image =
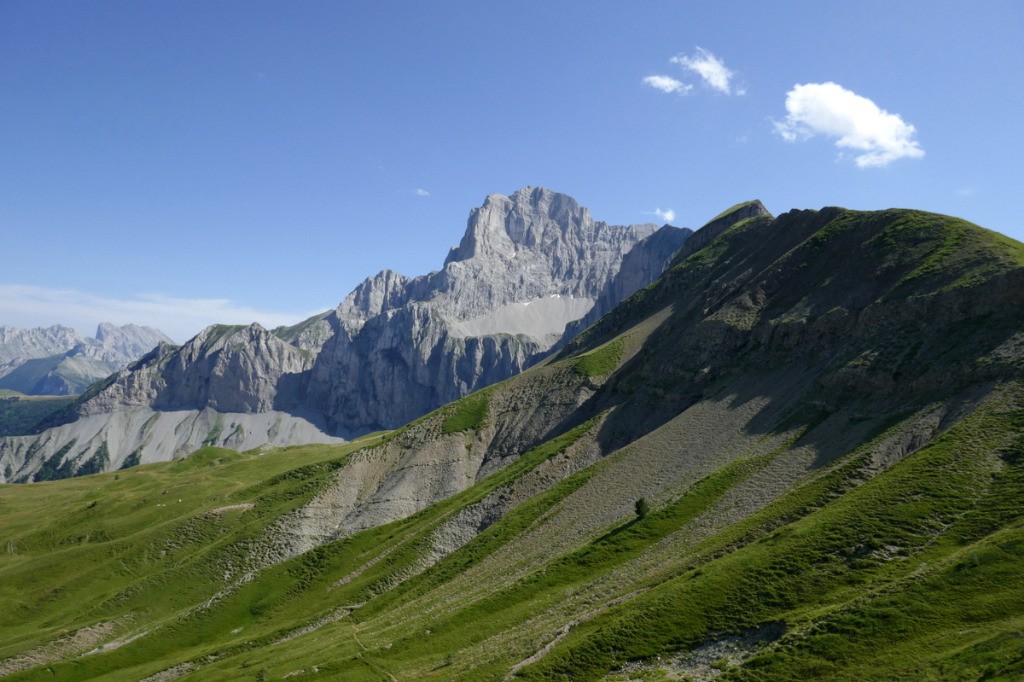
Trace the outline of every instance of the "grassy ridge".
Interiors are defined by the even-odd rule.
[[[490,389],[484,389],[463,398],[452,404],[446,417],[442,423],[442,432],[446,434],[479,429],[485,424],[488,412],[490,393]]]
[[[624,354],[625,343],[622,338],[617,338],[598,348],[583,355],[573,364],[573,368],[578,374],[589,377],[605,376],[612,373],[618,366]]]
[[[678,576],[577,627],[547,658],[519,673],[529,679],[557,678],[571,671],[576,679],[598,679],[626,660],[662,655],[703,642],[708,637],[778,619],[791,629],[780,642],[726,675],[738,679],[877,678],[878,670],[893,670],[888,679],[971,670],[1008,680],[1019,668],[1020,593],[1022,487],[1019,408],[976,414],[880,478],[842,494],[864,461],[850,460],[811,481],[748,522],[731,528],[680,558]],[[515,659],[500,659],[466,670],[437,652],[470,650],[546,610],[557,609],[566,596],[654,547],[767,462],[742,459],[702,480],[674,502],[609,533],[478,602],[428,622],[430,633],[401,635],[386,648],[365,628],[386,621],[391,610],[410,600],[426,598],[533,523],[589,475],[589,469],[524,504],[433,569],[388,590],[438,522],[485,493],[482,489],[404,520],[323,547],[271,569],[206,611],[166,625],[158,636],[71,664],[52,666],[56,679],[81,679],[120,669],[111,679],[134,679],[182,661],[216,654],[220,660],[195,672],[196,679],[276,679],[290,672],[329,673],[349,679],[384,679],[386,670],[399,677],[496,679]],[[160,466],[160,476],[218,473],[253,461],[244,455],[208,449],[191,461],[138,468],[142,475]],[[287,480],[306,480],[285,470],[249,487],[243,485],[228,499],[256,499],[257,508],[238,512],[235,520],[275,509]],[[174,526],[173,535],[181,545],[170,561],[185,569],[185,555],[208,547],[211,527],[222,533],[222,523],[193,519],[191,527]],[[356,620],[344,615],[285,645],[273,644],[316,614],[327,618],[334,608],[361,603]],[[54,548],[95,544],[93,537],[54,536],[52,531],[22,536],[27,546]],[[506,483],[562,448],[576,435],[536,450],[502,480]],[[152,599],[156,586],[132,607],[173,614],[175,604]],[[203,572],[195,565],[159,586],[176,590]],[[955,655],[936,639],[967,630]],[[388,553],[347,584],[331,589],[331,585]],[[50,612],[56,621],[73,622],[75,612]],[[108,618],[117,614],[93,607],[88,611]],[[129,531],[115,528],[106,544]],[[197,596],[187,593],[177,608]],[[933,599],[937,589],[947,600]]]
[[[474,503],[566,449],[597,423],[595,419],[529,452],[466,491],[407,518],[342,539],[265,570],[253,580],[220,597],[211,608],[194,611],[191,606],[211,596],[223,583],[223,570],[241,564],[246,550],[268,523],[312,496],[327,477],[345,460],[336,447],[321,446],[323,453],[334,455],[325,461],[273,473],[264,469],[264,480],[235,490],[224,501],[253,504],[252,508],[227,515],[205,513],[184,518],[142,546],[136,544],[130,569],[137,583],[128,595],[111,590],[98,610],[92,602],[88,611],[100,620],[141,612],[163,614],[154,635],[141,638],[114,651],[51,667],[55,679],[76,679],[118,669],[115,679],[135,679],[181,662],[213,654],[223,657],[239,655],[270,643],[308,622],[311,614],[324,614],[323,592],[330,591],[334,605],[354,604],[369,600],[420,569],[434,530],[459,509]],[[166,465],[148,465],[127,474],[177,475],[190,481],[206,470],[224,487],[227,471],[240,470],[255,474],[247,456],[207,447],[186,460]],[[96,563],[97,570],[80,576],[83,590],[102,581],[96,575],[109,561],[76,557],[74,564]],[[8,583],[13,594],[30,579],[14,571]],[[230,534],[224,532],[225,522],[238,522],[253,519]],[[29,622],[18,624],[45,642],[47,633],[36,633]],[[76,622],[73,612],[59,615],[62,622]],[[142,573],[156,559],[158,570]],[[164,556],[166,546],[173,545],[174,555]],[[202,484],[192,487],[192,495],[203,489]],[[83,487],[88,479],[75,479]],[[196,501],[183,498],[180,505]],[[177,486],[168,491],[180,495]]]
[[[550,657],[522,674],[526,679],[553,679],[572,672],[574,679],[597,679],[628,660],[641,659],[698,645],[716,633],[736,632],[771,620],[798,621],[821,607],[854,599],[864,590],[908,577],[926,560],[950,556],[978,538],[958,536],[957,530],[970,519],[991,514],[993,504],[1003,509],[1000,520],[1019,524],[1024,507],[1015,486],[992,485],[1001,476],[991,454],[1002,451],[1021,426],[1022,410],[1009,413],[991,411],[973,416],[883,475],[858,487],[831,504],[689,574],[685,574],[636,600],[580,627]],[[1000,607],[977,614],[978,620],[997,621],[1024,605],[1020,579],[997,591]],[[939,557],[932,557],[936,535],[946,540]],[[941,622],[945,629],[961,628],[965,620]],[[1005,474],[1016,481],[1018,463],[1007,463],[1012,472]],[[900,632],[881,629],[891,641]],[[1010,573],[1024,581],[1024,567]],[[995,571],[1000,574],[1013,566],[1012,560]],[[948,611],[964,612],[964,603]],[[789,670],[782,658],[778,670]],[[755,658],[748,668],[762,664]],[[811,675],[824,674],[824,667]]]

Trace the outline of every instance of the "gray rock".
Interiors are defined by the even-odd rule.
[[[283,411],[322,428],[328,434],[348,437],[383,428],[394,428],[471,392],[513,376],[543,356],[565,335],[567,325],[589,314],[601,314],[637,289],[655,280],[691,231],[650,224],[616,227],[593,219],[588,211],[566,195],[531,186],[508,196],[493,194],[471,212],[463,239],[448,255],[441,270],[414,279],[386,270],[362,282],[334,309],[293,326],[267,331],[255,324],[248,327],[212,326],[181,347],[163,343],[139,361],[96,386],[50,426],[64,425],[76,419],[133,410],[208,410],[241,415]],[[111,462],[123,461],[126,455],[112,439],[107,443]],[[47,448],[55,453],[66,444],[50,439]],[[24,460],[18,468],[28,472],[38,465]],[[308,438],[308,430],[297,429],[298,437]],[[196,433],[181,442],[197,442]],[[97,335],[112,339],[113,330]],[[132,436],[117,442],[136,443]]]
[[[338,433],[356,433],[397,426],[473,391],[516,374],[548,350],[563,336],[566,326],[596,308],[602,314],[632,292],[656,279],[691,231],[653,225],[613,226],[593,220],[588,209],[579,206],[571,197],[542,188],[524,188],[510,196],[488,195],[482,207],[472,210],[464,237],[450,252],[440,271],[411,279],[386,270],[360,284],[327,319],[335,330],[318,355],[308,390],[308,404],[327,418],[329,426]]]
[[[58,325],[45,328],[26,329],[8,326],[0,326],[0,367],[15,363],[14,366],[25,360],[42,358],[66,352],[85,339],[75,329]]]
[[[131,324],[119,327],[108,323],[100,323],[95,338],[82,337],[76,330],[60,326],[27,330],[11,327],[0,327],[0,387],[32,395],[65,395],[78,393],[94,382],[124,368],[160,343],[171,341],[161,331]]]
[[[137,363],[109,378],[103,386],[76,407],[77,414],[81,416],[113,412],[129,408],[150,408],[161,411],[214,409],[221,412],[254,413],[272,411],[277,402],[294,403],[297,393],[293,387],[289,392],[289,381],[294,382],[312,366],[312,354],[287,343],[255,323],[248,326],[212,325],[181,347],[163,343]]]

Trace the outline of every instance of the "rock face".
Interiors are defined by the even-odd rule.
[[[95,338],[84,337],[72,328],[60,326],[27,330],[13,327],[0,327],[0,387],[31,395],[67,395],[81,392],[90,384],[123,368],[162,342],[171,342],[168,337],[156,329],[129,324],[119,327],[109,323],[100,323]]]
[[[41,358],[63,353],[85,340],[75,329],[58,325],[45,328],[26,329],[0,325],[0,367],[5,367],[12,363],[19,364],[27,359]]]
[[[213,325],[182,346],[162,344],[130,367],[113,375],[76,407],[76,415],[83,416],[112,412],[131,407],[148,408],[163,411],[212,409],[220,412],[255,413],[272,411],[278,399],[294,405],[296,395],[285,396],[290,377],[297,377],[312,367],[311,354],[283,341],[256,323],[249,326]]]
[[[613,226],[595,220],[570,197],[541,188],[525,188],[509,196],[491,194],[480,208],[472,210],[463,240],[451,250],[441,270],[412,280],[387,270],[363,282],[325,319],[333,331],[316,359],[307,394],[308,404],[327,417],[329,426],[341,434],[398,426],[438,406],[521,371],[563,337],[566,325],[588,314],[603,314],[627,295],[656,279],[691,231],[666,226],[659,231],[655,225]]]
[[[131,410],[213,410],[230,416],[282,411],[321,427],[327,435],[347,437],[400,425],[471,392],[517,374],[560,342],[573,321],[607,312],[624,297],[655,280],[692,231],[657,225],[612,226],[596,220],[571,197],[531,186],[508,196],[493,194],[471,212],[461,244],[451,249],[440,271],[412,278],[387,270],[360,283],[336,308],[291,327],[268,331],[258,327],[212,326],[181,347],[164,343],[130,367],[108,378],[48,425],[56,428],[82,418]],[[108,445],[109,463],[124,461],[126,454]],[[147,461],[175,455],[145,450]],[[21,471],[32,471],[31,458],[19,457]],[[85,448],[75,458],[86,462],[96,451]],[[48,440],[47,451],[58,452],[65,443]]]

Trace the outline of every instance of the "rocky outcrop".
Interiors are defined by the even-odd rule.
[[[95,348],[96,356],[105,362],[121,365],[116,369],[121,369],[150,351],[161,343],[172,343],[171,339],[158,330],[148,327],[131,324],[117,326],[110,323],[99,323],[95,338],[97,344],[89,344]]]
[[[77,417],[121,411],[128,408],[150,408],[162,411],[211,409],[222,412],[257,413],[273,410],[277,404],[294,405],[298,397],[297,389],[303,373],[312,367],[312,354],[285,342],[255,323],[249,326],[213,325],[182,346],[162,344],[132,366],[112,376],[75,407]]]
[[[567,325],[593,311],[605,312],[637,288],[654,281],[691,231],[665,226],[659,230],[655,225],[613,226],[597,221],[570,197],[542,188],[525,188],[509,196],[493,194],[470,213],[466,233],[457,247],[452,248],[440,271],[410,279],[387,270],[361,283],[327,319],[334,327],[334,335],[323,345],[310,379],[308,402],[338,433],[355,433],[400,425],[438,406],[519,372],[561,339]]]
[[[772,214],[768,211],[760,201],[755,199],[750,201],[740,203],[724,211],[699,229],[681,250],[676,258],[680,260],[703,248],[730,228],[745,220],[755,218],[773,218]]]
[[[8,326],[0,326],[0,368],[18,364],[28,359],[42,358],[63,353],[85,340],[75,329],[59,325],[55,325],[47,328],[26,329]]]

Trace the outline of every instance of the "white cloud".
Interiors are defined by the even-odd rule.
[[[916,129],[897,114],[892,114],[878,107],[874,102],[832,82],[795,85],[786,95],[787,118],[775,124],[775,130],[784,140],[792,142],[820,135],[835,138],[835,144],[842,150],[852,150],[859,153],[854,160],[860,168],[883,166],[902,158],[920,158],[925,154],[915,138]]]
[[[414,190],[414,192],[417,196],[423,197],[430,196],[430,192],[426,190],[421,188],[418,188]]]
[[[725,66],[724,62],[709,51],[698,46],[693,56],[681,55],[674,56],[670,61],[698,74],[708,86],[725,94],[731,94],[732,90],[730,82],[735,73]],[[746,90],[740,90],[735,94],[744,95]]]
[[[646,215],[655,215],[662,223],[670,223],[674,221],[676,217],[676,212],[671,209],[661,210],[660,208],[656,208],[650,212],[645,212]]]
[[[680,94],[686,94],[693,89],[692,85],[685,84],[669,76],[661,75],[652,75],[644,78],[642,83],[667,93],[677,92]]]
[[[75,328],[87,335],[94,334],[98,322],[111,322],[115,324],[133,323],[158,328],[178,342],[186,341],[211,323],[246,324],[257,322],[267,328],[296,323],[332,306],[308,313],[260,310],[225,299],[189,299],[156,294],[142,294],[130,299],[111,298],[69,289],[53,289],[35,286],[0,284],[0,318],[3,324],[28,328],[61,324]]]

